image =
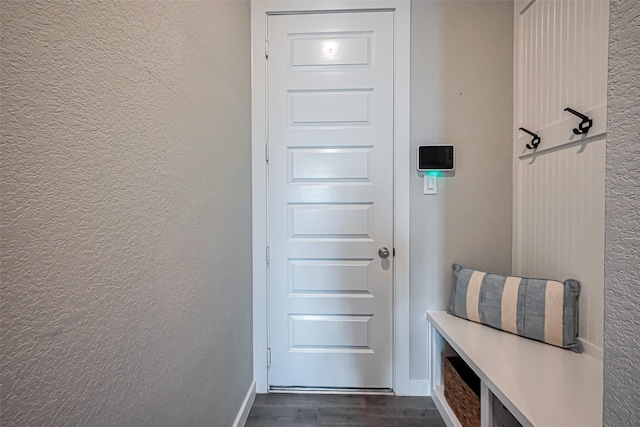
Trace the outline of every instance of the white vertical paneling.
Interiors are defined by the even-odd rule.
[[[536,43],[533,48],[535,53],[534,58],[534,63],[532,65],[536,72],[533,76],[535,83],[535,90],[532,101],[527,107],[529,109],[536,106],[533,110],[534,113],[533,122],[536,129],[540,128],[542,123],[542,108],[537,107],[537,104],[543,105],[543,98],[542,87],[540,83],[541,79],[543,62],[542,59],[542,43],[543,31],[541,23],[541,2],[537,2],[531,9],[531,13],[535,13],[535,25],[533,30]]]
[[[598,21],[596,12],[597,2],[590,2],[587,14],[587,19],[590,23],[587,29],[587,33],[593,33],[594,31],[598,31]],[[592,89],[596,83],[595,76],[596,71],[595,68],[592,72],[588,73],[590,79],[585,83],[588,85],[585,90],[589,98],[587,103],[592,106],[597,100]],[[595,52],[588,45],[588,56],[586,59],[588,65],[593,64],[596,57]],[[595,49],[598,49],[597,43],[594,43]]]
[[[573,108],[578,109],[578,100],[580,92],[579,83],[579,77],[578,73],[579,69],[578,64],[580,52],[578,50],[581,41],[580,28],[580,22],[579,18],[580,14],[580,0],[574,0],[572,3],[573,8],[570,14],[570,21],[571,25],[569,42],[570,66],[570,96],[567,102],[568,106],[570,104]]]
[[[609,1],[603,1],[601,2],[596,2],[595,9],[596,11],[594,19],[598,24],[593,26],[596,33],[602,35],[606,33],[607,37],[601,36],[594,38],[594,59],[592,63],[594,68],[594,83],[592,87],[595,103],[603,101],[606,105],[607,93],[607,88],[606,84],[601,84],[602,81],[607,82],[608,66],[608,49],[609,17]],[[602,57],[607,58],[602,61]]]
[[[603,341],[605,133],[608,25],[608,0],[538,0],[522,13],[520,8],[515,11],[515,99],[514,126],[527,128],[543,137],[538,152],[523,153],[523,142],[531,140],[516,132],[514,141],[514,214],[513,271],[517,275],[560,279],[575,278],[581,282],[582,290],[580,304],[580,334],[588,352],[600,358]],[[580,144],[571,131],[580,121],[562,110],[568,106],[594,117],[594,126],[587,140]]]
[[[543,77],[545,82],[548,82],[544,86],[544,109],[543,123],[553,123],[552,117],[553,115],[553,111],[551,103],[553,92],[553,82],[551,66],[552,66],[554,58],[553,40],[551,26],[552,26],[553,4],[548,2],[544,2],[545,8],[543,18],[545,41],[544,47],[545,51],[543,55],[543,64],[545,72]]]
[[[562,47],[561,58],[562,68],[560,76],[561,84],[559,101],[560,99],[560,105],[563,100],[567,100],[569,98],[570,90],[570,69],[569,65],[572,59],[569,54],[570,50],[569,42],[570,38],[570,30],[571,28],[570,21],[572,2],[570,1],[560,3],[562,16],[560,17],[564,27],[562,31]]]
[[[590,135],[603,134],[606,128],[605,118],[600,114],[606,103],[606,68],[608,27],[608,2],[604,0],[537,0],[524,13],[516,12],[518,31],[516,37],[518,61],[516,90],[521,92],[520,102],[516,104],[517,127],[524,127],[540,135],[543,139],[539,151],[576,140],[571,131],[580,120],[562,110],[570,107],[591,116],[597,117]],[[522,135],[521,142],[527,139]]]
[[[523,125],[527,126],[531,124],[532,125],[534,109],[528,108],[534,98],[534,89],[535,79],[532,77],[535,75],[535,71],[532,66],[530,67],[522,65],[522,69],[526,71],[526,79],[524,85],[527,89],[527,103],[523,106],[525,110],[523,114],[525,118]],[[534,19],[535,15],[531,14],[527,14],[524,19],[526,26],[527,36],[526,34],[527,44],[526,48],[527,54],[525,64],[532,64],[534,59],[534,41],[535,31],[533,31]]]
[[[532,277],[554,278],[560,280],[575,278],[582,283],[580,329],[581,338],[597,347],[602,348],[602,298],[604,274],[603,267],[604,239],[604,214],[605,138],[589,143],[584,149],[575,145],[563,150],[540,155],[535,159],[521,160],[516,171],[522,197],[517,197],[516,223],[520,225],[514,234],[514,274]]]

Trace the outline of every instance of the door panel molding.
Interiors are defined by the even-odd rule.
[[[410,79],[410,0],[384,1],[252,1],[252,177],[253,285],[253,353],[254,377],[258,393],[266,393],[268,386],[267,370],[268,326],[267,298],[268,294],[267,263],[266,247],[267,243],[267,193],[266,144],[267,140],[266,103],[266,25],[268,14],[352,11],[350,12],[390,10],[394,12],[394,50],[395,54],[394,85],[394,246],[396,250],[394,280],[394,339],[393,348],[394,392],[399,395],[413,394],[409,376],[409,179],[411,170],[409,157],[410,153],[409,129]]]

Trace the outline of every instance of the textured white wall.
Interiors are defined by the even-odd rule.
[[[2,98],[1,133],[2,137],[1,416],[1,425],[231,425],[251,382],[250,137],[250,14],[248,2],[148,2],[18,1],[2,1]]]
[[[411,67],[411,164],[414,169],[411,179],[411,247],[410,269],[411,321],[411,378],[417,380],[426,379],[428,366],[426,310],[443,310],[448,306],[452,278],[451,264],[455,262],[471,267],[504,274],[511,274],[512,204],[512,119],[513,109],[512,86],[513,64],[513,4],[509,1],[425,1],[413,0],[412,4],[411,45],[412,62]],[[416,146],[427,144],[454,144],[456,148],[456,172],[438,178],[438,195],[423,195],[423,179],[415,170]]]
[[[640,3],[635,1],[612,0],[610,12],[609,71],[608,92],[608,127],[606,173],[605,253],[604,392],[604,426],[611,427],[640,425],[640,213],[640,126],[638,119],[640,113]]]

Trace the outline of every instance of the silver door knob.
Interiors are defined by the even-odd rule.
[[[378,255],[382,258],[387,258],[390,256],[390,252],[388,248],[384,247],[380,247],[378,251]]]

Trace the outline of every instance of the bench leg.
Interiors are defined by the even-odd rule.
[[[494,397],[493,394],[483,381],[481,384],[481,423],[481,427],[494,427],[493,405],[493,401]]]

